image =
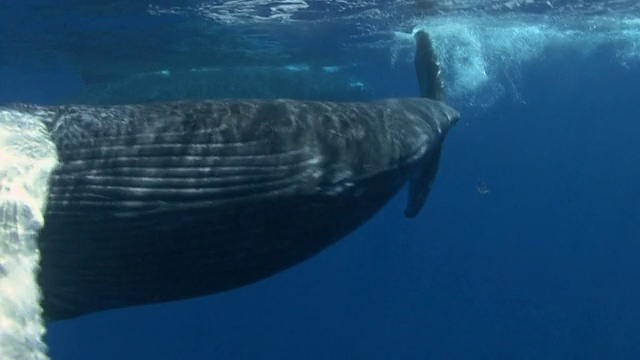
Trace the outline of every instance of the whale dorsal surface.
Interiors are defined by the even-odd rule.
[[[443,139],[460,114],[442,102],[442,84],[429,84],[440,79],[435,56],[416,56],[416,65],[419,81],[424,97],[381,100],[363,103],[280,100],[234,100],[188,101],[140,105],[96,106],[71,105],[48,107],[17,105],[13,109],[43,119],[58,150],[59,164],[51,178],[45,226],[39,237],[42,260],[39,280],[43,290],[45,315],[50,319],[70,318],[106,309],[184,299],[236,288],[265,278],[313,256],[360,226],[377,212],[409,179],[410,193],[406,216],[415,216],[421,208],[436,172]],[[418,53],[434,55],[430,40],[418,37]]]

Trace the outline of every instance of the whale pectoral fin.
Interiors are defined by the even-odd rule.
[[[421,210],[430,191],[438,169],[442,148],[442,144],[440,144],[432,149],[428,149],[427,152],[417,165],[409,180],[409,193],[407,206],[404,212],[405,216],[409,218],[414,218]]]
[[[415,34],[416,48],[414,63],[418,80],[421,97],[442,101],[445,99],[445,90],[440,68],[430,36],[424,31],[420,30]]]

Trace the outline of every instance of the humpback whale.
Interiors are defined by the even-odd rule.
[[[50,320],[67,319],[102,310],[183,299],[225,291],[264,279],[311,257],[362,225],[409,182],[409,193],[405,215],[414,218],[422,208],[435,177],[445,136],[459,118],[459,113],[444,102],[444,89],[437,60],[428,33],[417,32],[415,65],[421,97],[388,99],[360,103],[287,100],[238,100],[182,101],[150,104],[102,106],[69,105],[57,106],[13,105],[9,111],[41,119],[57,152],[58,164],[50,175],[44,226],[37,238],[41,256],[38,282],[42,290],[44,314]]]

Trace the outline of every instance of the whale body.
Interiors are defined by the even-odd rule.
[[[184,101],[150,104],[106,106],[65,105],[59,106],[14,105],[10,110],[42,119],[57,150],[59,164],[51,175],[44,226],[38,240],[41,256],[41,269],[38,280],[44,294],[43,307],[47,320],[65,319],[107,309],[177,300],[216,293],[259,281],[313,256],[365,223],[409,181],[409,194],[405,216],[415,217],[421,209],[435,177],[445,136],[460,114],[444,103],[442,82],[428,35],[418,32],[416,65],[422,97],[380,100],[362,103],[280,100],[236,100]]]

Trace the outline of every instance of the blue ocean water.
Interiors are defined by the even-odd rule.
[[[3,0],[0,15],[0,102],[57,103],[65,102],[114,103],[209,97],[294,97],[353,101],[418,93],[412,66],[412,32],[420,27],[432,33],[445,73],[450,101],[464,116],[447,138],[438,176],[424,211],[413,221],[402,217],[406,195],[404,191],[362,228],[312,259],[260,283],[225,293],[181,302],[116,310],[48,324],[47,341],[52,359],[640,359],[640,143],[640,14],[636,2],[490,1],[409,2],[391,1],[336,2],[274,1],[66,1],[27,1],[19,3]]]

